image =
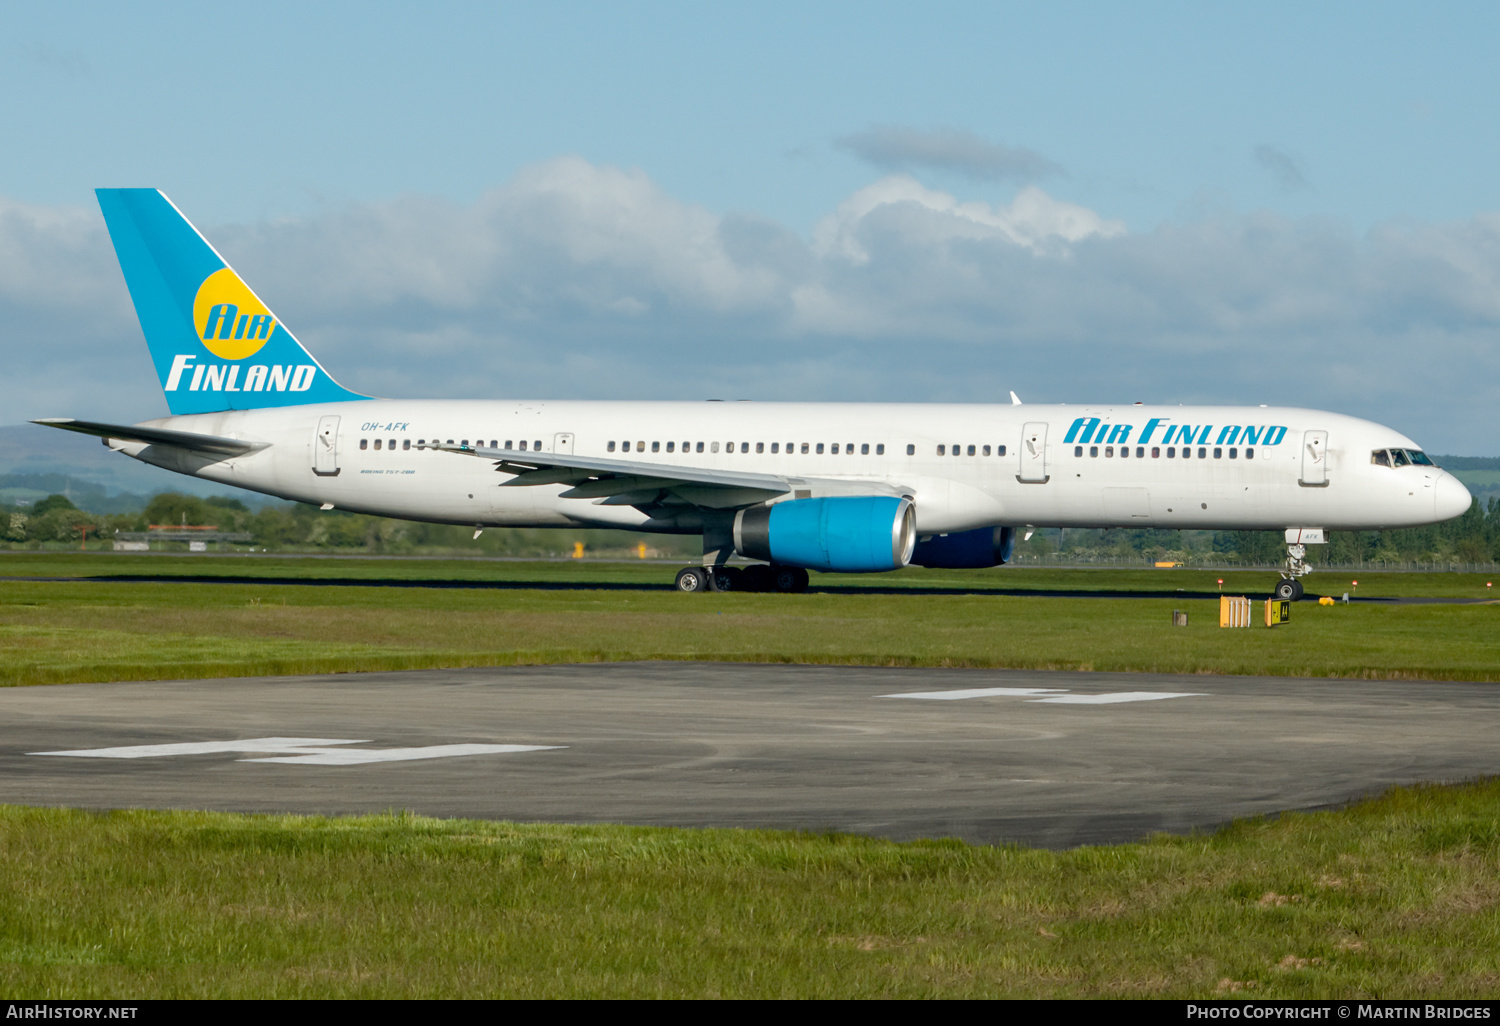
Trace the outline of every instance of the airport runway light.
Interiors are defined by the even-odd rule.
[[[1222,591],[1222,586],[1224,582],[1222,578],[1217,580],[1218,590]]]
[[[1357,591],[1358,581],[1354,580],[1350,583],[1352,583],[1352,587]]]

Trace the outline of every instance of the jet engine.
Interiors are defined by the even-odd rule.
[[[931,568],[986,568],[1000,565],[1009,561],[1013,550],[1015,535],[1015,527],[986,527],[968,531],[931,536],[916,543],[910,564]]]
[[[914,510],[910,499],[885,496],[838,496],[790,500],[740,511],[735,516],[733,531],[734,547],[741,555],[781,565],[837,572],[877,572],[902,568],[911,560],[915,541]]]

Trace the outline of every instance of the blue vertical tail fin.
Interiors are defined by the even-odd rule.
[[[330,376],[159,189],[97,189],[97,197],[170,409],[173,415],[368,399],[342,387]]]

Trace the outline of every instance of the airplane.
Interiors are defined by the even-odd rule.
[[[34,423],[100,437],[109,449],[168,470],[313,505],[410,520],[471,526],[580,527],[702,535],[703,559],[675,576],[679,591],[803,591],[811,571],[880,572],[906,567],[985,568],[1009,562],[1017,531],[1049,527],[1284,530],[1289,553],[1275,595],[1291,601],[1302,597],[1307,545],[1324,543],[1327,531],[1404,528],[1448,520],[1470,509],[1471,494],[1406,435],[1371,421],[1317,410],[1266,406],[1052,405],[966,404],[378,399],[353,392],[337,382],[164,194],[155,189],[98,189],[97,196],[171,415],[130,425],[51,417]],[[736,554],[755,562],[745,569],[726,562]]]

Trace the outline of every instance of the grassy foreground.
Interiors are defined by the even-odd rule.
[[[1216,834],[1062,852],[969,846],[953,841],[894,843],[851,836],[443,821],[400,815],[341,819],[156,812],[101,813],[0,806],[0,991],[14,998],[156,997],[991,996],[1492,997],[1500,986],[1500,782],[1398,790],[1346,810],[1241,822]]]
[[[1500,605],[1297,605],[1290,626],[1223,631],[1217,627],[1217,578],[1229,594],[1266,594],[1275,577],[1267,572],[1083,570],[913,571],[881,576],[816,575],[814,591],[803,595],[678,595],[669,588],[674,567],[651,564],[502,563],[468,561],[47,556],[0,556],[0,685],[658,659],[1480,680],[1500,680]],[[1362,575],[1358,594],[1486,597],[1485,579],[1461,574]],[[1341,593],[1349,582],[1327,575],[1309,582]],[[1180,607],[1191,614],[1187,630],[1170,626],[1170,611]],[[236,583],[182,582],[184,575],[234,578]],[[1070,593],[1102,591],[1119,598],[1068,597]],[[20,576],[67,578],[60,581],[21,581]]]

